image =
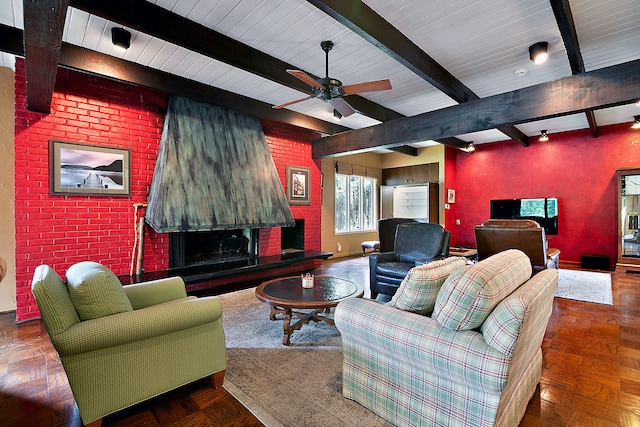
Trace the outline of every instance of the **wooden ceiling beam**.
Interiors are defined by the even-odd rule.
[[[3,24],[0,24],[0,51],[2,51],[13,55],[18,56],[24,57],[24,32],[18,28],[12,27],[7,26]]]
[[[568,0],[549,0],[566,50],[572,73],[573,75],[585,72],[583,59],[581,54],[574,22],[572,14]]]
[[[280,84],[296,89],[311,95],[310,87],[285,71],[287,69],[297,69],[297,67],[273,57],[229,37],[151,3],[138,0],[114,0],[107,2],[96,0],[72,0],[71,6],[137,30],[244,70]],[[359,113],[379,121],[384,122],[404,117],[404,115],[357,95],[349,95],[348,103]],[[416,150],[410,146],[400,151],[410,155],[417,155]],[[305,71],[309,75],[317,79],[318,77]]]
[[[29,1],[24,0],[23,4],[24,12],[24,42],[27,106],[29,110],[49,114],[51,101],[54,88],[64,26],[69,0],[51,0]]]
[[[313,94],[311,87],[288,73],[285,69],[300,69],[295,66],[287,63],[211,29],[149,2],[142,0],[71,0],[71,6],[139,31],[228,64],[264,78],[311,95]],[[388,121],[405,116],[357,95],[349,95],[348,103],[359,113],[380,121]],[[306,72],[313,77],[318,77]]]
[[[404,154],[416,157],[418,155],[418,151],[417,148],[411,146],[405,145],[401,145],[403,146],[399,146],[390,148],[390,150]]]
[[[633,103],[640,99],[640,60],[636,60],[592,71],[473,101],[442,109],[384,123],[364,129],[354,130],[315,140],[312,144],[312,157],[316,159],[354,153],[364,152],[379,148],[388,148],[413,142],[442,138],[522,123],[574,114],[591,110]]]
[[[585,68],[579,45],[577,34],[569,2],[568,0],[549,0],[562,38],[573,75],[585,72]],[[593,138],[597,138],[599,134],[594,112],[592,111],[586,111],[585,113]]]
[[[349,1],[339,0],[306,0],[310,3],[353,31],[396,60],[455,101],[461,103],[479,99],[478,95],[460,81],[401,32],[360,0]],[[504,134],[528,147],[528,136],[515,127],[497,128]]]
[[[346,131],[351,129],[340,125],[328,122],[289,110],[275,110],[269,104],[190,80],[179,77],[160,71],[69,44],[62,43],[59,59],[59,66],[120,81],[125,83],[154,88],[167,93],[188,97],[203,102],[234,109],[245,113],[286,123],[326,134],[332,134]],[[23,43],[23,31],[19,29],[0,24],[0,50],[23,58],[25,54]]]
[[[289,110],[281,109],[273,109],[270,104],[178,76],[73,45],[64,43],[62,47],[59,65],[73,69],[136,85],[154,88],[169,94],[182,96],[203,102],[232,109],[263,118],[272,119],[319,132],[325,134],[332,134],[347,131],[349,128],[315,118]]]
[[[590,110],[585,112],[585,113],[589,127],[590,130],[593,138],[598,138],[599,134],[599,129],[596,121],[595,114],[593,110]]]

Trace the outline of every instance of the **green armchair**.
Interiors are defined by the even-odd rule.
[[[84,425],[99,426],[103,417],[199,379],[209,376],[214,388],[222,386],[226,365],[226,345],[222,322],[222,307],[218,297],[187,297],[183,280],[178,277],[125,286],[121,285],[116,276],[104,266],[93,262],[82,262],[71,267],[66,274],[66,283],[47,265],[37,266],[32,284],[33,293],[52,343],[60,357]]]

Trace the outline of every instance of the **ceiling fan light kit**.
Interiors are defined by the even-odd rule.
[[[313,95],[283,104],[272,106],[276,109],[283,108],[312,98],[316,98],[331,104],[334,110],[338,112],[342,117],[348,117],[356,112],[342,97],[367,92],[388,90],[391,89],[391,82],[387,79],[367,82],[344,86],[340,80],[333,78],[329,76],[329,53],[334,46],[333,41],[321,41],[320,46],[325,53],[326,59],[325,78],[316,79],[305,72],[300,70],[286,70],[288,73],[311,86],[311,90]],[[334,112],[334,117],[337,117]]]

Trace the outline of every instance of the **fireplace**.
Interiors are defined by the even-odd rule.
[[[295,227],[281,227],[281,251],[284,253],[304,251],[304,219],[295,219]]]
[[[178,232],[170,233],[169,248],[169,260],[170,268],[226,263],[248,260],[257,256],[258,250],[258,228],[242,228],[239,229],[187,232]]]

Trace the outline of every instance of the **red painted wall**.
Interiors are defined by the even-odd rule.
[[[455,227],[457,244],[475,246],[475,238],[473,227],[489,219],[490,199],[517,198],[557,197],[559,205],[559,235],[549,237],[549,245],[561,249],[561,263],[580,264],[582,254],[603,254],[609,256],[613,265],[617,256],[617,192],[616,169],[634,166],[640,168],[640,132],[630,129],[630,123],[600,128],[600,136],[594,139],[588,130],[570,132],[552,135],[549,142],[541,143],[533,139],[529,148],[512,141],[478,145],[473,155],[457,151],[455,163],[456,202],[454,210],[447,214],[447,227]],[[455,225],[455,219],[460,219],[461,225]],[[445,179],[449,187],[449,176]]]
[[[129,273],[134,236],[134,203],[146,202],[157,155],[168,98],[166,94],[151,89],[131,86],[59,68],[50,114],[33,113],[26,109],[24,62],[18,58],[16,62],[15,208],[16,216],[17,322],[40,316],[30,290],[34,269],[41,264],[48,264],[61,275],[74,263],[87,260],[103,263],[118,275]],[[131,149],[132,172],[131,197],[49,195],[49,139]],[[305,218],[305,249],[320,249],[320,165],[311,160],[310,140],[318,135],[291,126],[265,121],[264,125],[268,143],[284,188],[286,164],[311,168],[311,206],[291,207],[295,218]],[[146,226],[143,266],[145,271],[168,269],[168,239],[166,234],[158,234]],[[261,230],[260,255],[274,255],[280,252],[280,229]]]
[[[456,161],[459,150],[453,148],[445,145],[444,156],[444,165],[445,187],[443,192],[445,201],[442,203],[446,203],[448,189],[453,189],[457,192],[458,191],[457,178]],[[458,218],[457,209],[459,203],[449,203],[449,209],[447,209],[445,204],[444,222],[444,226],[446,230],[450,231],[451,235],[450,241],[452,246],[453,245],[459,244],[457,234],[458,228],[455,223],[456,218]],[[456,196],[460,196],[457,193]]]

